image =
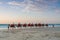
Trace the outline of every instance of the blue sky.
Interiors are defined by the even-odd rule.
[[[60,24],[60,0],[0,0],[0,23],[14,23],[12,22],[17,23],[19,22],[24,23],[32,23],[30,22],[35,23],[40,23],[38,22],[43,23],[55,23]]]

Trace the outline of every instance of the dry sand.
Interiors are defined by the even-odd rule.
[[[60,31],[49,30],[48,28],[27,28],[21,29],[23,28],[19,29],[10,30],[4,29],[5,30],[1,29],[0,32],[0,40],[60,40]]]

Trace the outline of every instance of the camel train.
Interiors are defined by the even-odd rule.
[[[26,23],[24,24],[19,23],[17,24],[12,23],[14,24],[9,24],[8,27],[8,29],[13,29],[17,27],[19,30],[21,26],[22,27],[44,27],[44,26],[48,27],[48,24],[44,24],[38,23],[35,24],[31,23],[27,24]]]

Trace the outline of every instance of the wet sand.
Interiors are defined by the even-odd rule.
[[[6,29],[1,29],[0,32],[0,40],[60,40],[60,31],[53,30],[55,29],[53,27],[52,30],[49,28],[27,28],[21,29],[23,28],[19,29],[10,30]]]

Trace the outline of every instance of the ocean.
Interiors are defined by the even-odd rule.
[[[8,24],[0,24],[0,28],[8,28]],[[60,27],[60,24],[47,24],[50,26],[47,27],[52,27],[52,25],[54,25],[54,27]]]
[[[8,24],[0,24],[0,28],[8,28]]]

